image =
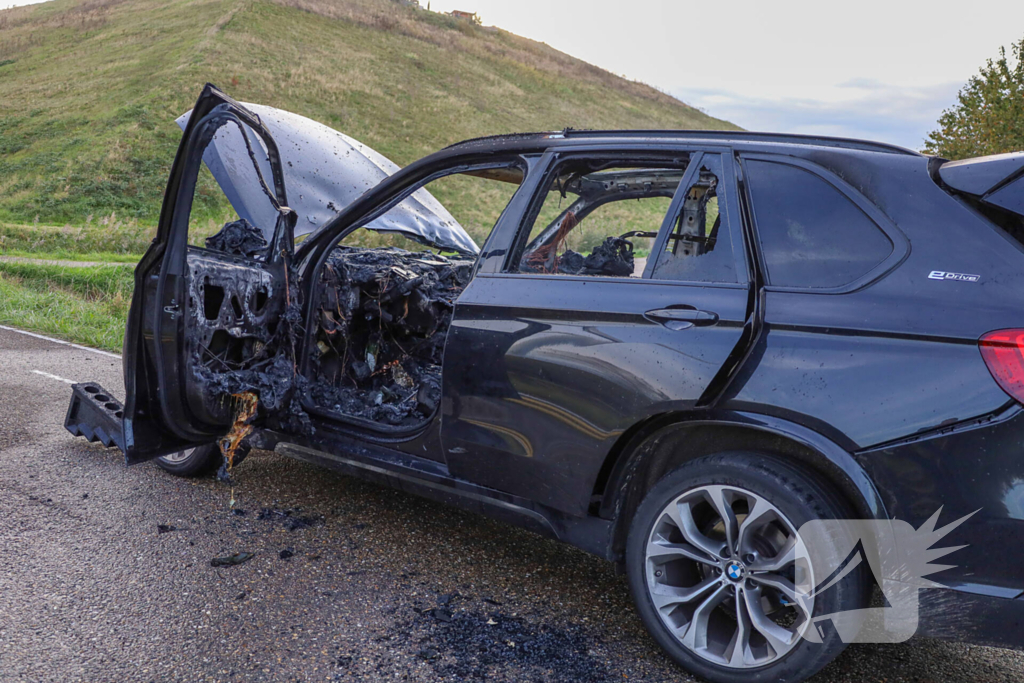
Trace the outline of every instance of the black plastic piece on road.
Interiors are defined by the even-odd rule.
[[[116,446],[124,453],[123,418],[124,412],[123,405],[99,384],[90,382],[71,385],[73,392],[65,421],[65,427],[72,435],[85,437],[90,442],[99,442],[108,447]]]
[[[229,556],[213,558],[210,562],[211,567],[227,567],[240,565],[250,560],[255,557],[255,553],[247,552],[239,552]]]

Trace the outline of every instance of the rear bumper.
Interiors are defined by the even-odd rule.
[[[921,590],[920,597],[919,625],[917,636],[927,637],[986,646],[1024,650],[1024,595],[1016,597],[1001,597],[947,588]]]
[[[65,427],[72,435],[85,437],[90,442],[99,442],[108,447],[115,446],[124,452],[125,446],[123,420],[124,414],[123,405],[97,383],[89,382],[72,385],[73,391],[65,421]]]
[[[964,546],[940,561],[954,566],[943,571],[936,580],[961,590],[974,584],[975,588],[964,591],[999,596],[983,589],[979,585],[1024,588],[1024,413],[1024,407],[1009,400],[1007,406],[999,413],[970,420],[943,430],[859,453],[855,456],[882,495],[887,516],[904,521],[919,530],[940,509],[939,526],[968,515],[969,519],[942,538],[941,547]]]

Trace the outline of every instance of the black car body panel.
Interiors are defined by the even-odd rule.
[[[314,330],[317,276],[338,240],[384,214],[431,179],[449,173],[514,169],[522,182],[481,249],[472,278],[457,300],[444,352],[441,406],[435,417],[417,428],[387,431],[309,411],[311,430],[296,430],[270,406],[251,441],[257,445],[514,521],[616,560],[637,497],[664,469],[717,449],[763,449],[800,461],[831,482],[863,517],[902,519],[918,527],[940,507],[950,520],[978,510],[950,539],[969,546],[956,554],[955,567],[938,576],[967,608],[1020,614],[1024,556],[1024,414],[987,368],[978,340],[993,330],[1024,327],[1024,253],[1005,197],[989,206],[984,199],[1018,183],[1022,165],[1011,159],[941,170],[943,162],[881,144],[811,137],[698,131],[571,131],[483,138],[454,145],[399,170],[354,200],[291,251],[295,214],[288,209],[281,172],[265,187],[280,217],[263,257],[231,256],[187,245],[187,207],[201,156],[204,127],[235,120],[257,133],[275,160],[272,129],[209,85],[190,117],[172,171],[156,241],[139,264],[126,338],[123,440],[112,437],[109,415],[101,433],[134,463],[225,434],[233,416],[188,369],[222,330],[271,342],[265,330],[288,317]],[[688,169],[672,206],[680,206],[699,167],[716,164],[721,217],[735,251],[735,282],[655,280],[650,262],[643,277],[558,276],[515,272],[531,214],[547,173],[564,159],[585,155],[650,162],[672,157]],[[862,269],[823,287],[775,284],[782,269],[762,246],[770,216],[758,211],[757,192],[775,167],[826,187],[885,249]],[[1021,646],[979,615],[975,629],[936,623],[935,634]],[[222,307],[204,312],[200,282],[226,291]],[[295,376],[303,374],[314,351],[300,338],[292,356]],[[651,258],[659,258],[673,223],[671,208]],[[76,416],[73,433],[97,432]],[[258,288],[266,299],[260,308],[251,303]],[[685,311],[682,324],[664,311]]]
[[[957,191],[980,197],[994,192],[1002,187],[1007,180],[1012,181],[1024,168],[1024,154],[1020,152],[955,161],[943,164],[938,171],[943,183]]]
[[[1024,547],[1011,539],[1019,539],[1024,518],[1024,419],[1020,405],[1016,404],[999,413],[920,438],[912,439],[859,453],[857,457],[883,493],[888,514],[918,527],[938,508],[952,517],[976,513],[949,536],[949,545],[966,545],[955,555],[956,566],[940,574],[943,583],[973,592],[981,592],[996,587],[1016,596],[1024,593],[1020,569],[1024,561]]]
[[[445,362],[446,411],[442,416],[442,439],[451,473],[492,487],[536,498],[540,502],[580,515],[586,511],[597,473],[613,446],[631,426],[661,414],[692,409],[739,340],[746,313],[746,287],[687,287],[674,284],[632,281],[625,293],[619,283],[561,277],[557,282],[535,276],[480,275],[463,294],[450,332],[446,355],[474,358],[473,365]],[[717,312],[720,323],[682,333],[645,319],[644,312],[682,304]],[[503,295],[514,286],[522,298],[514,305]]]

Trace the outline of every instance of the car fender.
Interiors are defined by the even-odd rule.
[[[779,444],[785,445],[782,455],[809,466],[836,487],[850,501],[859,517],[871,519],[888,519],[883,499],[865,470],[847,449],[815,430],[786,419],[758,413],[734,411],[706,411],[654,416],[623,435],[622,445],[613,450],[598,480],[601,496],[598,513],[603,518],[614,520],[617,527],[615,544],[623,542],[630,518],[647,488],[638,491],[636,477],[644,471],[644,459],[651,454],[647,447],[656,438],[672,431],[708,428],[727,430],[736,438],[722,442],[720,450],[759,449],[779,450]],[[717,450],[704,448],[684,457],[682,461],[674,460],[675,465]]]

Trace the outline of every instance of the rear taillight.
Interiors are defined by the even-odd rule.
[[[1005,329],[987,333],[980,338],[979,347],[984,360],[993,377],[1004,391],[1019,402],[1024,403],[1024,329]]]

